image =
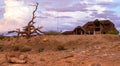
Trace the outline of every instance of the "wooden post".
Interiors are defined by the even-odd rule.
[[[81,30],[81,36],[83,34]]]
[[[90,36],[90,31],[88,31],[88,32]]]
[[[102,26],[100,22],[100,34],[102,34]]]
[[[94,31],[94,36],[96,33],[94,29]]]
[[[77,34],[77,29],[76,31],[76,36]]]

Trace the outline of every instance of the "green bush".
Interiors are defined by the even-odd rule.
[[[5,37],[6,36],[0,35],[0,39],[4,39]]]
[[[116,30],[111,30],[106,33],[108,34],[113,34],[118,35],[120,33]]]
[[[60,35],[62,33],[55,31],[49,31],[44,33],[46,35]]]

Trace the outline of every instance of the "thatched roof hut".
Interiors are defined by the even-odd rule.
[[[114,24],[109,20],[100,20],[96,19],[95,21],[91,21],[85,24],[83,27],[87,32],[86,33],[94,34],[93,33],[95,32],[99,34],[100,33],[105,34],[110,31],[114,31],[112,30],[117,31]]]
[[[109,20],[101,20],[95,19],[97,20],[87,22],[83,27],[79,26],[78,26],[72,31],[67,31],[62,33],[62,34],[67,35],[75,34],[79,35],[86,34],[106,34],[110,32],[118,34],[119,32],[115,27],[115,25]]]

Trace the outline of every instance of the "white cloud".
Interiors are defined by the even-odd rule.
[[[73,18],[74,19],[83,19],[91,14],[90,12],[82,12],[78,11],[74,12],[62,12],[50,11],[45,11],[50,14],[51,14],[55,17],[60,16],[68,16]]]
[[[113,0],[96,0],[96,2],[113,2]]]
[[[92,3],[96,3],[107,2],[113,2],[115,0],[83,0],[86,2]]]
[[[6,4],[5,9],[5,11],[3,19],[0,21],[2,24],[1,26],[0,24],[0,31],[4,31],[13,30],[14,29],[23,27],[29,19],[32,14],[31,15],[33,8],[31,7],[30,9],[30,6],[28,6],[24,5],[24,1],[20,0],[22,1],[12,0],[5,0],[5,6]],[[3,29],[4,26],[5,29]]]
[[[97,14],[103,13],[106,9],[106,7],[103,7],[99,5],[95,5],[91,7],[86,8],[89,10],[95,10],[99,13]]]

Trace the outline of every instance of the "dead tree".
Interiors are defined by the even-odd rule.
[[[12,33],[16,32],[18,37],[20,36],[24,36],[26,33],[22,31],[19,30],[21,29],[15,29],[17,30],[9,31],[8,32],[8,33]]]
[[[35,24],[34,19],[36,18],[35,13],[37,11],[38,7],[39,4],[37,2],[36,4],[35,7],[36,5],[35,9],[32,14],[32,19],[28,22],[27,26],[23,27],[23,31],[17,30],[7,32],[9,33],[13,33],[14,32],[18,33],[18,36],[24,36],[28,37],[28,38],[32,36],[32,34],[37,33],[35,34],[40,35],[40,33],[44,33],[40,30],[42,27],[37,27],[37,28],[33,25]]]

